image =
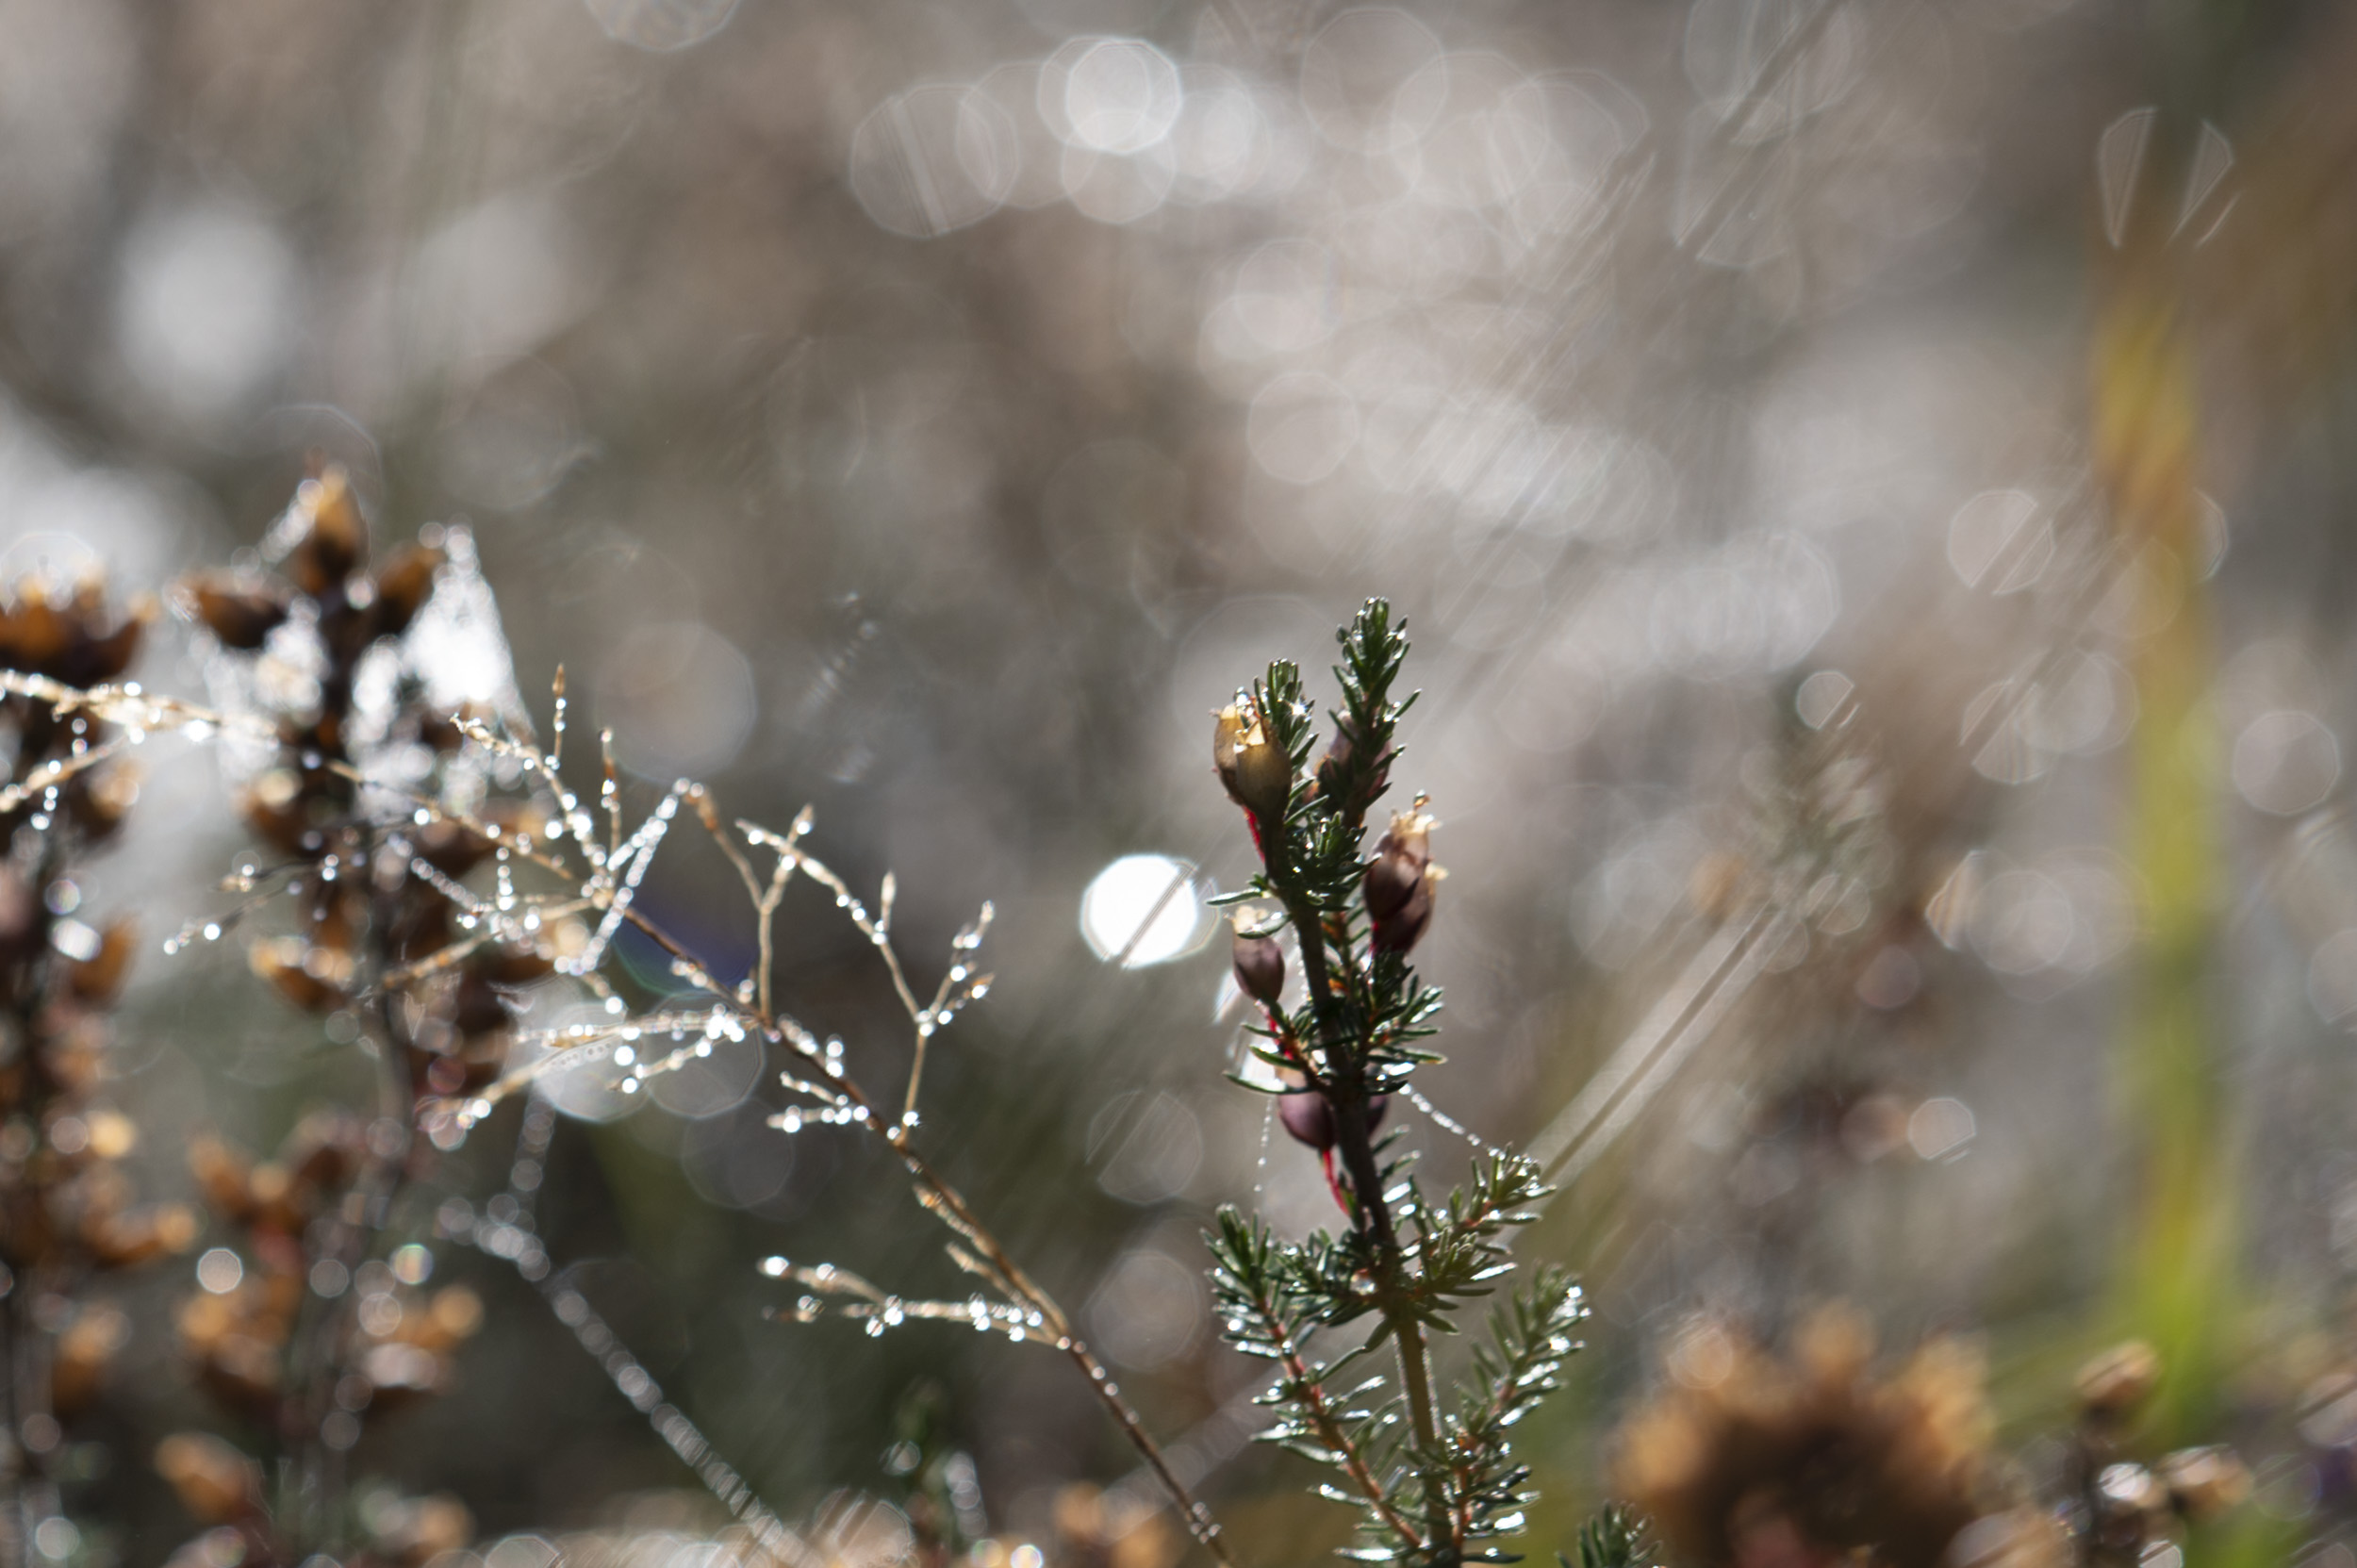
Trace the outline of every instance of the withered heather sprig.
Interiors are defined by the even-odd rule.
[[[1239,985],[1261,1006],[1256,1054],[1274,1075],[1286,1131],[1320,1153],[1349,1227],[1287,1244],[1258,1218],[1223,1208],[1211,1242],[1218,1305],[1230,1344],[1279,1363],[1279,1379],[1263,1399],[1281,1413],[1265,1436],[1335,1473],[1322,1494],[1360,1510],[1358,1560],[1422,1565],[1512,1560],[1496,1543],[1523,1527],[1529,1473],[1509,1449],[1508,1429],[1556,1384],[1585,1307],[1571,1278],[1550,1267],[1491,1313],[1489,1344],[1471,1352],[1470,1376],[1436,1395],[1426,1334],[1454,1334],[1462,1312],[1510,1269],[1503,1239],[1546,1190],[1532,1161],[1494,1150],[1477,1160],[1467,1184],[1434,1203],[1377,1131],[1388,1098],[1436,1055],[1418,1043],[1432,1036],[1442,997],[1417,976],[1407,957],[1429,926],[1442,870],[1432,863],[1424,799],[1393,818],[1371,855],[1362,851],[1367,815],[1386,792],[1399,753],[1396,727],[1412,700],[1392,697],[1409,645],[1386,601],[1372,599],[1342,632],[1333,738],[1314,773],[1315,717],[1295,665],[1279,660],[1217,717],[1213,767],[1245,815],[1260,864],[1247,887],[1226,901],[1275,900],[1281,913],[1272,926],[1238,923],[1234,955]],[[1276,933],[1291,927],[1307,991],[1297,1008],[1281,1006],[1282,963],[1271,961]],[[1328,1362],[1311,1352],[1314,1335],[1371,1318],[1371,1330]],[[1396,1371],[1377,1372],[1374,1358],[1389,1344]]]
[[[257,1163],[220,1140],[198,1139],[190,1148],[190,1164],[219,1226],[235,1239],[239,1266],[235,1281],[213,1278],[181,1304],[177,1319],[180,1350],[208,1392],[250,1428],[271,1435],[283,1452],[301,1458],[317,1443],[338,1454],[357,1440],[361,1423],[445,1390],[453,1377],[454,1350],[482,1325],[482,1301],[464,1284],[423,1292],[431,1259],[419,1243],[362,1263],[346,1279],[340,1263],[320,1251],[371,1162],[370,1124],[348,1111],[327,1109],[303,1118],[271,1161]],[[304,1560],[309,1547],[333,1541],[350,1563],[390,1568],[467,1544],[472,1529],[462,1505],[448,1497],[397,1499],[394,1510],[327,1510],[342,1501],[340,1491],[324,1494],[312,1465],[261,1465],[221,1438],[183,1431],[164,1441],[155,1465],[206,1532],[185,1550],[191,1563],[219,1562],[232,1543],[239,1562],[264,1568]],[[334,1370],[321,1411],[316,1381],[302,1375],[315,1363]],[[349,1313],[323,1310],[321,1296],[349,1300]],[[399,1518],[389,1532],[379,1516]]]
[[[72,583],[39,572],[10,584],[0,602],[0,665],[12,674],[0,717],[9,771],[6,808],[0,810],[0,1330],[5,1360],[5,1534],[18,1557],[61,1505],[51,1471],[70,1421],[91,1401],[129,1327],[121,1310],[87,1293],[95,1277],[187,1248],[196,1233],[193,1215],[182,1205],[138,1206],[118,1163],[135,1145],[139,1129],[107,1102],[109,1012],[125,980],[136,938],[127,917],[97,927],[86,922],[81,867],[115,837],[138,792],[130,764],[107,759],[121,735],[95,714],[64,712],[23,690],[26,678],[81,685],[116,680],[132,665],[154,608],[151,602],[119,613],[96,577]]]
[[[402,640],[425,609],[451,557],[443,529],[379,557],[347,475],[331,467],[304,481],[261,551],[276,570],[202,574],[180,586],[178,607],[215,637],[215,680],[243,700],[236,717],[255,766],[239,793],[240,813],[274,861],[234,879],[252,910],[269,894],[291,895],[293,928],[254,942],[252,966],[297,1009],[339,1021],[379,1065],[375,1115],[317,1115],[297,1130],[280,1161],[255,1167],[219,1145],[198,1144],[191,1158],[220,1220],[238,1233],[244,1277],[230,1289],[190,1297],[181,1312],[182,1344],[209,1388],[272,1441],[285,1460],[272,1491],[215,1507],[194,1459],[211,1448],[180,1446],[174,1481],[200,1520],[238,1533],[249,1562],[295,1561],[315,1549],[348,1553],[358,1530],[348,1515],[343,1459],[367,1421],[446,1382],[448,1348],[473,1329],[461,1295],[413,1302],[374,1245],[417,1156],[411,1133],[417,1102],[486,1083],[499,1071],[510,1032],[505,990],[551,973],[554,928],[487,942],[460,935],[449,890],[495,852],[486,834],[417,813],[410,796],[461,800],[486,820],[517,820],[514,809],[483,798],[482,779],[455,763],[464,742],[452,714],[435,706]],[[206,937],[219,936],[235,916],[202,923]]]

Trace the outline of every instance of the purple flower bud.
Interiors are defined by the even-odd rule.
[[[1280,1096],[1277,1104],[1278,1118],[1291,1137],[1322,1154],[1335,1147],[1338,1135],[1337,1119],[1332,1104],[1323,1095],[1307,1089]],[[1388,1108],[1388,1096],[1375,1096],[1367,1103],[1367,1124],[1370,1133],[1381,1125]]]
[[[1287,1133],[1296,1141],[1321,1153],[1330,1150],[1336,1143],[1336,1129],[1332,1107],[1323,1096],[1313,1091],[1304,1090],[1280,1096],[1277,1102],[1277,1116]]]
[[[1316,772],[1315,793],[1345,811],[1362,813],[1383,790],[1387,783],[1389,764],[1396,750],[1387,747],[1357,793],[1345,799],[1340,792],[1343,771],[1349,767],[1357,747],[1347,729],[1338,729]]]
[[[1232,959],[1235,980],[1242,992],[1270,1008],[1277,1005],[1285,983],[1286,965],[1281,948],[1273,937],[1246,934],[1241,916],[1232,935]]]
[[[1430,919],[1438,883],[1444,872],[1431,864],[1428,838],[1433,820],[1417,811],[1395,816],[1363,875],[1363,898],[1372,927],[1372,944],[1379,951],[1406,952],[1419,940]]]
[[[1439,867],[1427,870],[1402,904],[1387,917],[1375,920],[1372,925],[1371,941],[1376,950],[1403,953],[1410,949],[1421,937],[1429,922],[1433,908]]]

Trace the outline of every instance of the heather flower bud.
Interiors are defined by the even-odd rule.
[[[104,604],[94,586],[78,595],[74,606],[78,619],[77,635],[56,662],[53,672],[70,685],[90,685],[118,678],[135,660],[149,619],[154,616],[154,601],[144,598],[134,602],[129,612],[110,630],[101,631]]]
[[[1430,918],[1438,883],[1444,872],[1431,863],[1428,841],[1432,818],[1415,811],[1395,816],[1363,875],[1363,898],[1371,922],[1373,946],[1379,951],[1405,952],[1420,938]]]
[[[2076,1393],[2085,1411],[2093,1417],[2117,1420],[2131,1413],[2148,1398],[2160,1379],[2161,1362],[2153,1347],[2144,1342],[2132,1340],[2110,1348],[2086,1362],[2076,1375]]]
[[[1215,769],[1232,799],[1257,817],[1281,817],[1290,802],[1293,779],[1290,757],[1270,739],[1256,712],[1243,703],[1231,703],[1216,715],[1213,749]]]
[[[110,1005],[120,992],[135,949],[135,933],[132,923],[126,918],[113,921],[103,933],[97,950],[86,959],[67,963],[65,969],[66,983],[77,999],[100,1006]]]
[[[86,1213],[81,1223],[81,1243],[102,1265],[119,1268],[132,1267],[161,1256],[185,1251],[200,1233],[196,1216],[183,1205],[167,1203],[123,1214]]]
[[[414,543],[397,552],[376,576],[377,635],[396,635],[404,631],[433,591],[435,574],[447,559],[443,551]]]
[[[1247,934],[1243,916],[1236,920],[1232,943],[1233,972],[1239,988],[1246,995],[1269,1007],[1277,1005],[1285,982],[1285,961],[1281,949],[1274,937]]]
[[[1322,1154],[1333,1148],[1338,1139],[1338,1122],[1332,1104],[1324,1095],[1305,1089],[1280,1096],[1277,1102],[1277,1115],[1287,1133],[1302,1144]],[[1374,1096],[1367,1101],[1367,1124],[1370,1133],[1380,1126],[1388,1109],[1388,1096]]]
[[[2211,1522],[2247,1500],[2253,1487],[2250,1468],[2231,1450],[2220,1445],[2182,1450],[2167,1456],[2159,1464],[2160,1478],[2167,1489],[2171,1504],[2181,1515],[2196,1523]]]
[[[130,763],[120,762],[79,773],[67,785],[64,801],[67,812],[84,834],[93,840],[106,838],[118,829],[139,796],[140,770]]]
[[[226,1442],[209,1435],[190,1432],[167,1437],[157,1450],[154,1461],[157,1472],[173,1487],[183,1506],[202,1523],[215,1526],[258,1512],[262,1506],[262,1477],[259,1466]]]
[[[297,489],[296,504],[305,515],[306,528],[286,559],[286,569],[303,593],[318,599],[340,585],[368,554],[367,529],[344,470],[332,466],[316,479],[305,480]]]
[[[1430,864],[1428,838],[1432,822],[1429,817],[1413,812],[1395,815],[1389,830],[1378,842],[1376,852],[1364,875],[1364,894],[1368,912],[1377,922],[1393,916],[1410,900]]]
[[[1312,1091],[1305,1090],[1281,1096],[1277,1103],[1277,1116],[1286,1132],[1296,1141],[1321,1153],[1330,1150],[1336,1143],[1335,1120],[1331,1105],[1323,1096]]]
[[[470,971],[496,986],[523,986],[546,978],[553,971],[553,961],[551,955],[531,945],[509,943],[493,943],[477,949],[470,962]]]
[[[283,589],[267,582],[249,582],[223,573],[207,573],[190,580],[177,592],[184,612],[202,621],[225,648],[248,652],[261,648],[272,631],[286,619],[289,608]]]
[[[93,1400],[110,1362],[129,1338],[131,1328],[128,1318],[120,1309],[104,1304],[83,1309],[57,1337],[51,1367],[51,1405],[57,1414],[69,1417],[86,1409]]]
[[[1387,747],[1365,776],[1358,780],[1358,789],[1345,793],[1343,788],[1352,766],[1357,745],[1348,730],[1339,728],[1316,771],[1315,788],[1318,795],[1348,812],[1363,813],[1388,785],[1389,767],[1396,749]]]
[[[377,1545],[398,1563],[423,1563],[464,1549],[475,1535],[472,1517],[459,1500],[444,1494],[431,1496],[406,1499],[372,1510],[370,1527]]]
[[[350,960],[291,935],[257,942],[249,951],[249,963],[255,973],[271,983],[288,1002],[306,1012],[325,1015],[347,1000],[338,982],[349,978]]]

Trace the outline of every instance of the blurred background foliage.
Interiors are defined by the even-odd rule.
[[[1565,0],[1348,8],[1311,0],[0,0],[0,525],[8,573],[103,560],[127,593],[252,548],[315,452],[347,466],[383,537],[469,520],[531,699],[562,663],[638,788],[704,776],[731,813],[779,825],[814,803],[822,852],[864,887],[896,871],[908,951],[933,952],[988,898],[998,985],[935,1053],[928,1138],[1022,1260],[1081,1315],[1257,1562],[1305,1560],[1341,1535],[1289,1465],[1241,1446],[1251,1373],[1207,1324],[1199,1231],[1212,1203],[1259,1197],[1289,1231],[1334,1220],[1317,1166],[1224,1081],[1239,1022],[1202,900],[1247,869],[1204,751],[1209,711],[1272,655],[1322,664],[1335,623],[1375,591],[1408,614],[1423,689],[1396,781],[1432,795],[1450,878],[1424,963],[1450,998],[1434,1100],[1482,1139],[1536,1146],[1576,1178],[1521,1250],[1583,1270],[1598,1311],[1576,1386],[1525,1444],[1549,1494],[1536,1543],[1567,1546],[1606,1475],[1612,1427],[1702,1313],[1776,1342],[1819,1303],[1853,1302],[1895,1349],[1942,1329],[1983,1336],[2006,1444],[2036,1473],[2082,1355],[2134,1331],[2164,1355],[2154,1441],[2235,1441],[2260,1477],[2248,1553],[2352,1552],[2349,1277],[2357,1231],[2347,1020],[2357,1015],[2357,851],[2344,812],[2357,472],[2357,15],[2343,6],[2189,0]],[[1119,1438],[1063,1370],[990,1337],[768,1322],[767,1252],[956,1293],[894,1169],[850,1133],[770,1131],[771,1077],[751,1055],[676,1083],[634,1115],[585,1091],[556,1131],[540,1213],[554,1260],[764,1496],[783,1510],[942,1474],[894,1447],[913,1423],[971,1457],[989,1529],[1086,1561],[1089,1494],[1127,1474]],[[691,1479],[529,1290],[486,1259],[446,1257],[488,1304],[452,1395],[371,1430],[358,1469],[463,1497],[486,1533],[581,1527]],[[196,1132],[271,1148],[311,1105],[367,1101],[367,1071],[216,949],[163,959],[147,944],[118,1032],[143,1191],[182,1191]],[[99,1419],[112,1457],[78,1509],[123,1561],[157,1561],[190,1527],[145,1461],[158,1434],[206,1421],[163,1329],[187,1270],[128,1288],[136,1333]],[[244,854],[207,755],[152,757],[140,812],[85,896],[167,934]],[[784,906],[783,999],[892,1081],[895,1015],[862,939],[804,885]],[[646,894],[664,924],[741,966],[751,953],[728,867],[706,844],[668,852]],[[512,1109],[453,1164],[453,1197],[499,1188]],[[173,631],[139,673],[201,694],[207,655]],[[1469,1145],[1419,1116],[1409,1136],[1445,1177]]]

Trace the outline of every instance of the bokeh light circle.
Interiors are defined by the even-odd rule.
[[[1166,963],[1195,950],[1207,937],[1213,922],[1195,883],[1195,867],[1187,861],[1158,854],[1131,854],[1113,861],[1090,883],[1081,901],[1080,927],[1084,939],[1096,956],[1132,968]]]
[[[713,37],[728,24],[738,8],[739,0],[585,0],[587,8],[602,28],[616,41],[649,52],[667,53],[687,48]]]
[[[1014,192],[1022,165],[1022,148],[1015,122],[994,95],[972,87],[933,83],[893,95],[869,113],[853,134],[847,176],[853,194],[871,220],[887,231],[911,238],[932,238],[970,225],[997,211]]]

